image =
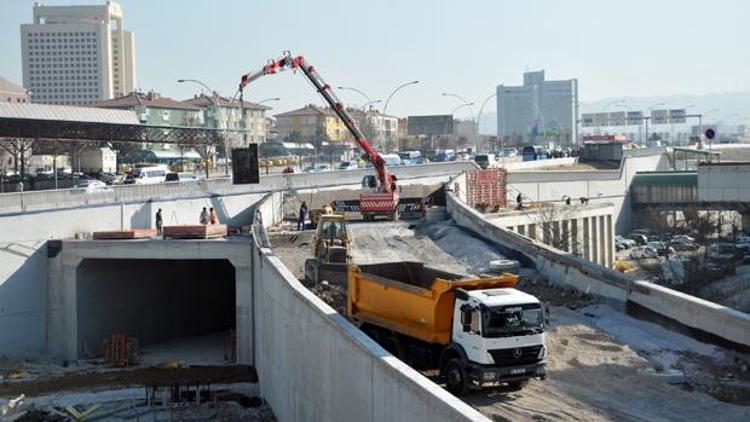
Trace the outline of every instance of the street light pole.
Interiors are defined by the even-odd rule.
[[[472,126],[476,126],[476,121],[472,106],[475,103],[466,101],[464,98],[457,94],[451,93],[445,93],[445,92],[440,95],[445,96],[453,97],[459,100],[465,105],[469,107],[471,115],[472,121]],[[476,145],[476,149],[475,154],[478,152],[479,142],[477,137]],[[488,98],[485,102],[489,100]]]
[[[489,101],[497,96],[496,92],[486,98],[481,105],[477,116],[476,129],[478,139],[477,142],[477,153],[479,152],[480,142],[481,137],[480,130],[480,122],[484,108]]]
[[[356,88],[339,86],[337,89],[342,90],[348,90],[353,91],[361,95],[365,98],[368,103],[372,102],[369,96],[364,92],[363,91]]]
[[[228,137],[229,129],[229,115],[226,114],[221,106],[221,98],[216,90],[211,89],[209,86],[201,81],[194,79],[178,79],[177,83],[192,82],[198,84],[205,88],[213,94],[215,105],[219,108],[220,120],[224,122],[224,139],[225,161],[225,175],[229,175],[228,160],[229,162],[229,141]]]
[[[382,139],[382,131],[383,121],[385,117],[387,112],[387,108],[392,97],[399,91],[404,88],[408,86],[417,84],[421,81],[416,80],[415,81],[407,82],[402,84],[397,87],[391,92],[387,98],[384,106],[383,111],[379,124],[379,130],[381,134]]]

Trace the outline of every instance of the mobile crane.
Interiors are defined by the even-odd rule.
[[[292,56],[289,51],[285,51],[282,57],[276,60],[269,60],[263,68],[255,72],[242,75],[239,87],[240,101],[242,101],[243,90],[250,83],[265,75],[275,74],[288,69],[295,71],[299,69],[323,98],[330,108],[342,121],[364,153],[364,159],[371,162],[376,172],[376,176],[368,175],[362,179],[362,191],[359,198],[359,210],[366,221],[372,220],[376,216],[386,216],[391,220],[398,220],[399,191],[396,176],[388,172],[385,161],[379,153],[373,149],[351,115],[347,111],[345,106],[332,91],[331,86],[322,79],[315,68],[307,62],[303,56]]]

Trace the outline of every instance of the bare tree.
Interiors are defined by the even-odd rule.
[[[21,174],[22,176],[26,174],[27,159],[30,155],[33,147],[37,140],[20,138],[9,138],[5,139],[0,139],[0,147],[13,157],[14,171]]]
[[[545,206],[539,208],[532,218],[534,222],[534,226],[540,236],[539,240],[548,245],[560,250],[572,253],[578,256],[583,256],[583,244],[586,240],[582,234],[583,227],[577,227],[577,206],[557,206],[550,204],[545,204]]]

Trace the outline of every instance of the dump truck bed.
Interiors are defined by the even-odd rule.
[[[348,316],[361,325],[369,323],[430,343],[446,345],[450,342],[456,288],[468,290],[513,287],[519,278],[511,273],[493,277],[473,278],[428,267],[418,262],[393,262],[378,264],[350,266],[348,270]]]

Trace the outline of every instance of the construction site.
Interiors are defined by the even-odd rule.
[[[304,57],[287,54],[242,77],[239,92],[260,77],[293,69],[306,78],[352,135],[371,168],[339,171],[334,176],[318,173],[257,175],[252,183],[239,183],[240,176],[189,184],[125,186],[90,195],[20,193],[0,194],[0,420],[447,420],[746,420],[750,411],[750,315],[614,270],[616,233],[633,225],[631,182],[636,173],[668,167],[668,150],[639,150],[602,170],[579,165],[574,157],[550,159],[547,163],[515,161],[481,170],[472,160],[389,167],[381,154],[372,147],[344,106]],[[24,133],[34,132],[34,119],[9,119]],[[740,183],[735,179],[713,178],[709,185]],[[8,124],[0,118],[0,138],[7,136]],[[582,198],[579,206],[570,204],[570,196]],[[204,219],[200,209],[213,211]]]

